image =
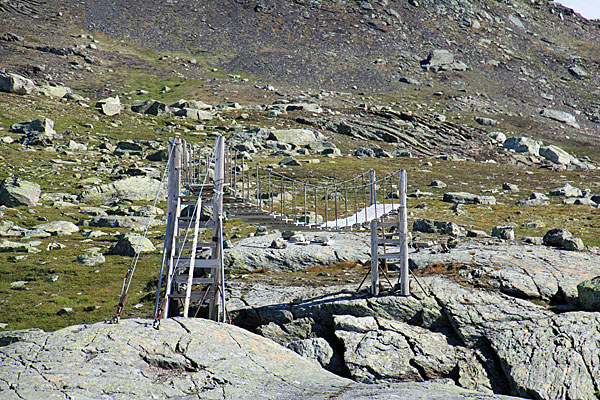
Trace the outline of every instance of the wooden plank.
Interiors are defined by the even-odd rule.
[[[194,263],[195,268],[213,269],[217,269],[220,265],[218,259],[201,259],[195,258]],[[177,265],[181,267],[186,267],[190,265],[190,257],[183,258],[182,256],[179,260]],[[177,262],[177,260],[174,261]]]
[[[396,227],[400,224],[396,221],[392,222],[378,222],[378,227]]]
[[[398,260],[401,258],[401,254],[399,253],[389,253],[385,254],[379,254],[378,257],[379,259],[383,259],[390,260],[390,259],[394,260]]]
[[[196,249],[208,249],[216,247],[214,242],[198,242],[196,246]],[[178,250],[179,249],[188,248],[192,248],[193,244],[191,241],[187,241],[184,243],[182,243],[178,240],[176,244]],[[181,236],[177,236],[178,239]],[[181,237],[182,239],[185,237]]]
[[[378,244],[381,245],[392,245],[399,246],[400,244],[400,240],[399,238],[393,239],[381,239],[381,237],[378,241]]]

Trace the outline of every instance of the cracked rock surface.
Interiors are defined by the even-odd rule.
[[[470,392],[450,384],[420,383],[365,385],[334,375],[276,343],[236,327],[205,320],[176,318],[162,321],[159,331],[153,329],[149,320],[123,320],[117,325],[107,324],[81,325],[69,327],[52,333],[37,331],[3,333],[0,337],[0,398],[5,399],[120,399],[143,398],[210,399],[325,399],[411,398],[416,399],[501,399],[506,397]]]

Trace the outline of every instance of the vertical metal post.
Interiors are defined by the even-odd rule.
[[[280,184],[280,210],[281,218],[284,218],[284,180],[283,175],[281,175]]]
[[[369,169],[370,190],[370,205],[374,205],[374,211],[375,219],[377,219],[377,207],[376,186],[376,174],[375,170],[371,169],[370,171]]]
[[[315,215],[314,224],[316,225],[318,220],[317,207],[317,188],[315,185],[314,192],[314,209]]]
[[[304,210],[304,225],[308,225],[307,212],[307,193],[306,184],[305,182],[303,186],[304,190],[304,204],[303,202]]]
[[[371,232],[371,294],[375,296],[379,294],[379,286],[378,255],[378,235],[377,220],[372,220],[370,224]]]
[[[406,203],[407,181],[407,175],[406,170],[401,170],[399,176],[399,210],[398,215],[400,244],[400,254],[401,290],[401,295],[406,296],[410,295],[409,282],[408,251],[408,235],[407,214]]]
[[[325,193],[324,197],[325,201],[325,218],[324,216],[325,227],[328,227],[327,222],[328,224],[328,187],[325,187]]]
[[[226,318],[222,318],[225,313],[224,288],[224,270],[222,250],[222,224],[223,202],[224,164],[224,136],[218,136],[216,146],[215,171],[215,184],[213,202],[213,243],[217,244],[213,249],[212,259],[219,259],[219,267],[215,272],[215,279],[214,283],[216,287],[212,288],[214,291],[214,299],[209,308],[209,319],[226,322]]]
[[[334,185],[334,199],[335,217],[335,225],[336,231],[338,228],[338,206],[337,185]]]
[[[256,179],[257,185],[256,194],[257,204],[260,210],[262,208],[260,196],[260,185],[259,170],[259,166],[257,163],[256,170]]]
[[[166,285],[165,304],[164,309],[169,317],[169,295],[171,291],[171,278],[173,274],[174,265],[173,261],[175,237],[178,233],[178,221],[177,219],[180,189],[181,147],[181,137],[169,138],[169,152],[171,155],[168,167],[169,172],[168,179],[168,218],[170,223],[167,227],[166,238],[165,242],[167,246],[165,251],[169,260]]]

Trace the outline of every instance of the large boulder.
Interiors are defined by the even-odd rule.
[[[0,205],[4,205],[9,207],[20,206],[35,206],[38,204],[41,192],[41,188],[39,184],[14,177],[9,177],[0,184]]]
[[[36,91],[36,87],[35,83],[31,80],[16,74],[0,71],[0,91],[18,94],[22,95],[31,94]]]
[[[79,227],[73,223],[68,221],[53,221],[49,222],[35,226],[34,229],[39,229],[49,233],[54,236],[72,235],[71,234],[79,231]]]
[[[112,183],[99,186],[93,188],[82,192],[79,197],[82,200],[106,200],[112,198],[117,198],[122,200],[143,201],[149,201],[154,200],[160,186],[160,182],[155,179],[147,177],[141,177],[135,176],[116,181]],[[166,189],[163,184],[161,192],[161,199],[166,198]]]
[[[530,138],[526,137],[510,137],[504,141],[503,146],[508,150],[512,150],[518,153],[524,153],[537,156],[539,155],[540,143]]]
[[[573,186],[568,183],[567,183],[561,187],[556,188],[550,191],[549,194],[553,196],[576,197],[580,197],[583,195],[582,190],[578,188]]]
[[[427,70],[438,71],[443,71],[452,70],[463,71],[467,69],[467,65],[462,62],[455,61],[454,55],[448,50],[437,49],[430,52],[428,56],[425,60],[421,61],[421,67]]]
[[[580,125],[578,124],[575,116],[567,112],[545,108],[540,111],[540,114],[545,117],[553,120],[561,122],[571,127],[579,129]]]
[[[324,136],[319,132],[307,129],[298,129],[277,129],[271,131],[268,139],[290,144],[298,146],[302,146],[315,143],[324,140]]]
[[[126,256],[135,257],[138,253],[153,252],[157,249],[156,248],[149,239],[141,235],[134,233],[126,233],[119,236],[119,241],[109,249],[109,254]]]
[[[48,146],[52,144],[52,140],[59,137],[54,129],[54,121],[48,118],[43,117],[35,120],[17,123],[11,126],[10,131],[16,133],[20,133],[26,135],[19,141],[22,143],[28,145],[41,145]]]
[[[539,155],[550,161],[557,164],[568,165],[574,163],[578,163],[577,159],[562,149],[554,145],[551,145],[540,147],[539,151]]]
[[[119,114],[121,112],[122,108],[119,96],[115,96],[113,97],[109,97],[98,101],[95,106],[98,109],[104,114],[108,116],[111,116]]]
[[[589,310],[600,311],[600,275],[591,279],[584,281],[577,285],[578,297],[579,301],[584,309]]]

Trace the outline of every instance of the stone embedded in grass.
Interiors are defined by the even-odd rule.
[[[133,233],[125,233],[119,236],[119,241],[113,246],[109,250],[108,254],[134,257],[139,252],[154,252],[156,248],[149,239],[146,238],[141,235]]]
[[[282,238],[275,238],[271,243],[269,247],[275,249],[283,249],[287,247],[287,245],[286,241]]]
[[[0,205],[4,205],[9,207],[24,206],[35,206],[38,204],[41,192],[41,188],[39,184],[14,177],[8,177],[0,185]]]
[[[92,253],[82,254],[77,256],[77,262],[82,263],[84,266],[91,267],[101,264],[105,262],[105,257],[101,253],[95,252],[90,252]]]
[[[505,190],[510,191],[517,192],[519,191],[519,187],[515,184],[510,183],[508,182],[504,182],[502,185],[502,189]]]
[[[109,97],[98,101],[95,106],[98,109],[104,114],[108,116],[112,116],[116,115],[120,113],[122,108],[119,96]]]

